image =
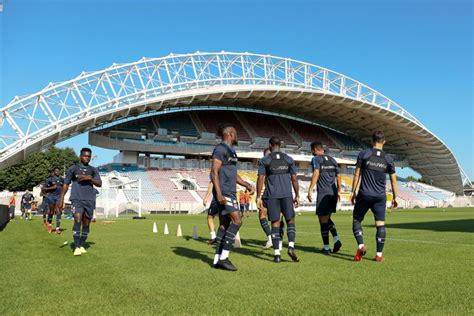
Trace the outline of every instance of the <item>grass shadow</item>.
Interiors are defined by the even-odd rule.
[[[205,243],[207,244],[209,240],[210,239],[202,238],[204,237],[199,237],[196,239],[195,240],[192,236],[188,235],[185,235],[183,236],[186,241],[193,240],[197,241],[198,242]]]
[[[426,222],[399,223],[395,224],[386,224],[385,226],[388,228],[411,229],[420,230],[428,230],[440,232],[461,232],[474,233],[474,219],[462,219],[460,220],[434,221]]]
[[[172,249],[175,254],[179,256],[185,257],[190,259],[199,260],[209,265],[210,266],[212,266],[214,260],[207,255],[199,251],[193,249],[182,247],[173,247]]]
[[[73,250],[75,249],[75,245],[74,242],[72,242],[67,244],[63,244],[58,248],[63,248],[69,245],[70,249]],[[95,245],[95,242],[88,242],[86,241],[84,245],[83,245],[85,249],[88,249],[92,246],[90,245]]]

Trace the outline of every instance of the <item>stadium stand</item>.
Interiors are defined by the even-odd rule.
[[[306,124],[292,120],[291,123],[292,128],[299,134],[304,141],[308,142],[319,141],[331,148],[337,148],[337,147],[333,140],[331,140],[322,128],[318,127],[318,126]]]
[[[244,117],[247,121],[252,127],[259,137],[268,138],[275,136],[280,138],[285,144],[290,145],[297,145],[294,139],[290,136],[286,130],[279,122],[276,118],[272,116],[264,115],[253,113],[245,113]]]
[[[179,132],[180,135],[196,137],[200,135],[199,134],[191,119],[187,113],[177,113],[173,114],[169,114],[158,117],[158,124],[160,128],[168,129],[168,133],[173,132]]]
[[[347,150],[359,150],[363,148],[365,146],[363,146],[359,143],[350,137],[346,135],[339,133],[334,132],[330,130],[324,130],[324,131],[336,144],[336,146],[342,149]]]
[[[178,170],[151,170],[147,172],[147,173],[150,180],[152,184],[152,187],[162,195],[166,201],[173,202],[198,202],[195,197],[191,194],[189,190],[183,190],[178,187],[177,184],[181,179],[178,175]]]
[[[247,141],[251,141],[251,137],[234,114],[228,111],[208,111],[204,112],[198,112],[197,116],[203,125],[207,132],[214,133],[216,132],[219,122],[225,122],[231,124],[236,128],[238,135],[239,140]]]
[[[142,118],[144,119],[139,119],[126,122],[118,125],[114,127],[114,129],[128,131],[134,131],[139,132],[143,130],[148,131],[154,131],[157,129],[152,120],[148,118]]]

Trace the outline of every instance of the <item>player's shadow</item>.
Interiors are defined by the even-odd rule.
[[[91,248],[91,245],[95,245],[95,242],[85,242],[85,244],[83,245],[85,249],[87,249]],[[72,243],[68,243],[69,246],[71,250],[74,250],[75,249],[75,245],[73,241]],[[60,248],[62,248],[68,245],[62,245],[60,246],[58,247]]]
[[[394,224],[386,224],[387,228],[412,229],[419,230],[428,230],[440,232],[459,232],[474,233],[474,219],[464,219],[460,220],[435,221],[425,222],[400,223]]]
[[[184,257],[191,259],[200,260],[205,263],[209,265],[212,265],[213,261],[214,260],[204,253],[201,252],[193,249],[182,247],[173,247],[172,249],[175,254]]]
[[[191,236],[189,235],[185,235],[184,238],[186,241],[193,240],[198,241],[196,242],[206,243],[206,244],[208,243],[208,239],[201,237],[197,237],[199,238],[195,239]]]
[[[235,252],[254,257],[263,260],[269,261],[273,261],[273,249],[262,249],[265,242],[259,239],[258,240],[254,239],[248,239],[246,238],[241,240],[243,248],[234,248]]]
[[[253,239],[243,239],[242,242],[243,248],[232,248],[234,252],[240,253],[244,255],[248,255],[256,258],[270,261],[273,260],[273,256],[263,253],[263,249],[259,250],[258,248],[262,246],[262,241]],[[203,243],[208,244],[208,239],[203,238],[199,236],[195,241]],[[183,236],[187,241],[193,239],[192,236]],[[212,246],[213,253],[216,246]]]
[[[295,247],[296,251],[301,251],[310,253],[322,256],[328,256],[329,258],[333,258],[345,260],[353,261],[353,255],[348,254],[340,252],[340,251],[336,253],[333,253],[329,256],[322,253],[321,248],[314,247],[310,246],[296,245]]]

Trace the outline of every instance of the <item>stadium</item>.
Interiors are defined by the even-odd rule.
[[[135,62],[113,65],[99,71],[83,72],[71,80],[51,83],[36,93],[16,97],[0,109],[0,169],[5,169],[74,136],[88,133],[88,143],[92,146],[118,151],[112,162],[98,166],[102,181],[95,210],[98,220],[92,230],[86,254],[78,258],[72,256],[71,223],[64,223],[65,233],[49,234],[36,220],[12,222],[4,232],[5,261],[0,261],[15,294],[35,292],[38,298],[31,304],[21,297],[0,305],[0,314],[19,313],[152,314],[263,314],[267,311],[276,314],[340,314],[449,313],[470,314],[473,305],[467,294],[472,287],[469,273],[458,256],[472,246],[472,184],[448,146],[402,106],[363,83],[332,70],[302,61],[268,55],[224,52],[212,53],[195,52],[155,58],[143,58]],[[303,259],[297,264],[285,258],[279,267],[272,266],[271,254],[261,249],[266,239],[254,214],[245,219],[233,256],[239,267],[239,273],[231,274],[211,268],[213,253],[205,222],[208,206],[204,200],[209,185],[210,161],[214,147],[221,141],[215,131],[221,123],[230,123],[237,131],[238,174],[255,187],[257,180],[257,165],[272,135],[282,140],[282,150],[295,160],[301,199],[296,218],[298,233],[296,248]],[[386,139],[385,151],[394,159],[397,170],[408,168],[422,176],[424,183],[397,177],[399,210],[388,213],[388,260],[377,267],[373,260],[353,263],[352,205],[349,199],[358,153],[370,146],[374,130],[384,130]],[[335,158],[342,174],[342,195],[334,219],[345,245],[342,252],[327,257],[320,254],[319,226],[314,216],[315,204],[306,198],[312,175],[310,144],[315,141],[323,143],[327,154]],[[214,293],[229,293],[231,284],[240,295],[223,310]],[[282,289],[294,296],[287,302],[261,307],[282,293]],[[25,273],[18,260],[40,267],[32,273]],[[8,204],[12,191],[2,191],[0,197],[1,204]],[[378,291],[370,304],[364,301],[375,285]],[[390,181],[387,176],[387,208],[392,200]],[[52,277],[41,268],[57,264]],[[89,268],[86,283],[83,271],[75,270],[81,260],[81,267]],[[375,226],[367,224],[366,235],[375,235]],[[33,188],[34,197],[39,199],[41,184]],[[386,279],[383,286],[376,285],[382,274]],[[250,208],[257,210],[254,196]],[[17,216],[22,206],[17,198]],[[72,211],[67,203],[65,213]]]
[[[415,183],[399,178],[401,207],[407,208],[461,206],[470,203],[463,197],[463,189],[471,183],[448,146],[405,109],[384,95],[353,79],[319,66],[286,58],[246,53],[196,53],[159,58],[145,58],[129,64],[114,64],[103,70],[86,73],[66,82],[52,83],[37,93],[16,98],[2,109],[2,146],[0,150],[0,167],[5,167],[49,146],[80,133],[89,132],[90,145],[121,151],[111,164],[101,167],[102,176],[107,180],[99,192],[98,215],[171,212],[198,213],[203,211],[202,202],[209,180],[209,158],[213,148],[219,141],[214,134],[219,123],[228,122],[235,126],[239,135],[239,170],[244,178],[255,184],[257,162],[272,135],[282,138],[284,151],[296,159],[303,193],[309,187],[311,154],[309,146],[312,141],[320,141],[327,146],[326,151],[337,159],[343,173],[344,196],[339,208],[351,209],[348,197],[356,158],[359,151],[370,146],[370,135],[376,129],[384,130],[387,137],[386,151],[395,159],[397,167],[414,169],[431,184]],[[315,205],[303,200],[303,209],[312,210]]]

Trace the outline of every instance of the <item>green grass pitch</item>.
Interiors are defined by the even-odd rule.
[[[262,250],[265,238],[255,213],[245,221],[240,233],[244,247],[232,250],[230,258],[240,271],[234,273],[210,268],[214,250],[206,244],[208,237],[205,215],[171,215],[147,216],[146,220],[119,219],[107,225],[100,221],[91,225],[90,246],[86,255],[74,258],[70,246],[62,243],[72,240],[72,221],[63,220],[63,235],[47,234],[40,218],[27,222],[18,219],[10,223],[0,235],[0,315],[23,314],[224,314],[266,315],[317,314],[456,314],[473,314],[474,310],[474,209],[434,209],[398,210],[387,215],[387,239],[384,251],[385,262],[379,263],[373,261],[375,254],[375,230],[370,212],[364,222],[364,235],[368,253],[363,262],[352,262],[356,244],[351,231],[351,212],[339,212],[333,217],[343,244],[340,254],[327,257],[318,252],[322,245],[317,220],[313,214],[306,213],[296,218],[297,236],[297,251],[301,259],[300,263],[291,263],[285,249],[282,255],[284,262],[277,264],[272,262],[273,250]],[[198,228],[199,240],[192,240],[192,229],[195,224]],[[175,236],[178,224],[181,224],[184,236],[180,238]],[[162,235],[165,222],[169,225],[170,235]],[[151,232],[155,220],[160,231],[156,234]]]

